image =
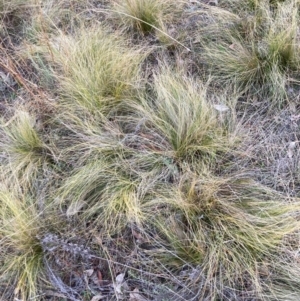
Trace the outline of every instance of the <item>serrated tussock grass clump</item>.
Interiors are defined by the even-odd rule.
[[[79,215],[88,220],[93,220],[94,225],[101,228],[110,234],[113,234],[123,230],[127,225],[134,224],[141,226],[146,220],[152,208],[150,204],[156,192],[154,188],[156,186],[155,179],[136,174],[126,169],[131,167],[124,161],[115,166],[102,160],[95,160],[75,171],[63,184],[59,193],[60,203],[67,206],[66,214],[69,216]]]
[[[66,133],[61,141],[63,146],[58,145],[63,148],[61,156],[67,161],[72,164],[73,167],[79,167],[86,163],[100,158],[104,159],[108,162],[123,153],[127,152],[121,142],[125,135],[123,130],[118,123],[108,119],[103,114],[96,112],[91,113],[81,109],[82,110],[69,111],[58,116],[57,121],[62,127]],[[62,112],[67,108],[64,103],[61,108]]]
[[[153,92],[149,98],[142,99],[142,105],[136,110],[144,119],[149,128],[161,136],[161,141],[166,141],[169,145],[169,153],[173,158],[181,160],[187,159],[191,161],[203,158],[207,155],[209,158],[213,158],[216,154],[225,152],[231,148],[234,141],[234,137],[230,132],[230,126],[224,122],[218,112],[207,98],[206,87],[200,81],[186,75],[178,70],[174,70],[166,65],[163,65],[159,73],[154,74]]]
[[[37,296],[39,279],[43,279],[43,255],[42,248],[37,237],[43,230],[44,225],[39,216],[34,200],[24,195],[19,196],[10,191],[13,187],[8,188],[1,186],[0,191],[0,207],[1,211],[0,218],[0,239],[1,245],[0,249],[1,259],[0,276],[1,284],[6,283],[7,295],[15,294],[15,297],[24,300],[28,300]]]
[[[129,164],[126,160],[133,155],[133,151],[123,145],[122,141],[125,135],[120,126],[116,123],[110,121],[101,114],[86,113],[84,119],[71,113],[61,117],[60,119],[65,127],[66,133],[61,142],[62,144],[61,159],[70,165],[70,171],[69,175],[62,184],[57,194],[57,198],[62,206],[67,206],[67,215],[72,216],[79,213],[87,219],[94,217],[107,231],[122,228],[130,220],[133,214],[139,212],[138,205],[135,201],[136,180],[137,176],[132,173],[130,169]]]
[[[30,184],[32,181],[48,162],[51,157],[51,153],[50,149],[43,140],[38,123],[34,115],[25,110],[20,109],[15,112],[13,117],[6,122],[2,118],[0,125],[0,133],[1,137],[0,148],[4,155],[2,163],[8,175],[10,174],[15,176],[24,184]]]
[[[175,12],[182,8],[182,2],[180,1],[175,2],[171,0],[165,0],[167,1],[159,0],[148,1],[146,0],[126,0],[122,1],[118,1],[114,4],[113,8],[116,12],[126,28],[138,30],[140,32],[145,34],[151,31],[155,30],[155,28],[161,28],[164,23],[169,21],[171,17],[174,18]]]
[[[289,79],[294,72],[299,66],[299,37],[297,36],[298,20],[298,4],[295,0],[277,4],[276,9],[271,8],[269,4],[264,2],[259,3],[255,11],[251,14],[247,16],[240,15],[240,21],[234,20],[234,26],[226,26],[222,29],[222,21],[219,22],[217,35],[219,39],[205,43],[204,48],[204,60],[210,67],[211,72],[215,75],[218,80],[225,83],[237,86],[240,91],[245,92],[250,92],[259,96],[264,96],[271,97],[280,101],[286,97],[286,87],[289,83]],[[221,13],[218,16],[220,19]]]
[[[205,174],[201,176],[191,175],[183,175],[178,186],[170,190],[170,197],[162,201],[170,208],[158,222],[163,237],[168,241],[164,256],[159,255],[165,262],[176,267],[189,263],[199,266],[205,281],[205,285],[199,293],[201,296],[200,300],[207,300],[204,298],[223,298],[226,291],[237,294],[234,300],[238,300],[242,293],[247,291],[250,295],[263,298],[262,288],[264,284],[259,271],[264,262],[271,265],[276,258],[275,254],[282,246],[286,237],[297,232],[299,228],[299,213],[300,205],[299,201],[290,203],[279,194],[241,176],[236,177],[220,178]],[[289,290],[293,290],[292,285]]]
[[[96,224],[107,225],[111,224],[123,226],[133,222],[141,224],[148,216],[157,193],[162,193],[161,186],[168,181],[174,181],[179,178],[181,169],[190,164],[192,169],[196,169],[204,162],[211,162],[219,155],[223,154],[230,150],[235,140],[235,136],[231,132],[230,125],[223,121],[220,114],[206,98],[206,89],[204,85],[183,73],[177,74],[165,64],[155,75],[148,94],[143,89],[135,101],[125,101],[120,105],[116,115],[111,115],[110,120],[102,115],[84,113],[85,119],[70,113],[60,118],[67,131],[66,135],[62,140],[64,145],[71,145],[61,151],[61,158],[73,166],[70,174],[58,192],[57,198],[62,205],[67,205],[67,214],[71,215],[81,213],[86,217],[97,216]]]
[[[280,102],[291,89],[296,98],[297,85],[286,91],[288,84],[297,83],[299,65],[298,16],[299,1],[239,0],[199,1],[134,1],[45,1],[30,9],[25,21],[21,21],[22,9],[8,9],[1,23],[6,35],[1,44],[6,56],[0,60],[0,172],[0,300],[44,300],[55,297],[73,300],[90,300],[100,296],[107,299],[192,300],[238,301],[245,300],[274,301],[298,300],[300,295],[299,239],[300,205],[297,195],[300,186],[297,175],[298,149],[297,98],[286,111],[279,107],[277,116],[265,116],[266,111],[252,109],[262,101]],[[276,183],[286,178],[292,179],[280,193],[262,184],[281,189]],[[173,47],[176,37],[181,36],[188,48]],[[263,144],[271,151],[265,159],[257,155]],[[15,13],[22,26],[11,31]],[[42,106],[41,97],[46,97],[51,103],[51,110]],[[278,162],[274,181],[271,176],[272,161]],[[245,112],[243,102],[252,97],[254,102]],[[269,134],[284,133],[283,139],[268,139]],[[8,5],[22,2],[12,1],[2,2]]]
[[[54,61],[62,68],[63,76],[57,75],[61,85],[62,94],[69,105],[75,104],[82,107],[86,108],[92,112],[95,111],[105,112],[112,108],[124,98],[132,96],[139,85],[140,65],[145,57],[145,52],[129,46],[127,42],[121,38],[118,34],[112,34],[103,28],[100,27],[96,28],[86,28],[78,31],[75,36],[61,34],[53,45]]]

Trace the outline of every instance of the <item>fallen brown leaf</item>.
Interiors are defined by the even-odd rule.
[[[148,298],[147,300],[144,296],[140,295],[142,294],[140,293],[138,288],[135,288],[130,294],[129,301],[148,301]]]
[[[105,296],[101,295],[97,295],[95,296],[90,300],[93,301],[97,301],[101,300],[105,298]]]

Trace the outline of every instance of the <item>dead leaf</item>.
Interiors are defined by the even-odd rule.
[[[123,283],[125,276],[125,275],[126,274],[122,273],[117,276],[116,277],[116,283],[119,284]]]
[[[116,278],[115,284],[114,285],[114,289],[115,293],[117,296],[117,297],[121,298],[123,294],[122,289],[125,276],[125,275],[126,274],[123,273],[119,274]]]
[[[292,141],[294,142],[290,142],[289,145],[289,149],[294,149],[296,146],[297,141]]]
[[[216,104],[212,106],[218,111],[221,112],[225,112],[229,110],[229,107],[223,104]]]
[[[87,269],[89,270],[85,270],[84,272],[87,276],[91,277],[94,272],[94,269]]]
[[[232,44],[227,47],[232,50],[236,50],[236,44]]]
[[[296,146],[297,141],[293,141],[291,142],[290,142],[288,147],[287,156],[291,159],[293,156],[293,151]]]
[[[100,270],[98,270],[97,273],[97,277],[100,283],[103,279],[102,274]]]
[[[95,296],[90,300],[93,301],[97,301],[101,300],[105,298],[105,296],[101,295],[97,295]]]
[[[68,216],[72,216],[78,213],[82,208],[85,204],[85,202],[83,201],[77,201],[79,202],[71,203],[71,204],[68,208],[66,214]]]
[[[129,301],[148,301],[148,299],[147,299],[140,294],[142,293],[140,293],[138,288],[135,288],[130,294]]]
[[[103,242],[101,237],[97,235],[94,235],[95,243],[99,244],[101,247],[103,244]]]

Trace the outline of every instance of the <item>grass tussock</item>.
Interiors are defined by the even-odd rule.
[[[24,2],[28,15],[20,27],[12,29],[14,15],[22,14],[20,1],[5,1],[0,8],[5,37],[0,46],[6,55],[0,62],[0,300],[48,300],[58,298],[76,301],[99,300],[124,300],[275,301],[298,300],[300,295],[299,244],[300,180],[299,171],[299,92],[297,71],[299,67],[299,4],[297,0],[275,1],[238,0],[220,1],[75,1],[65,0],[57,2],[45,0],[30,9],[33,2]]]
[[[114,122],[108,120],[102,115],[86,114],[84,121],[72,113],[60,118],[68,131],[64,143],[68,145],[70,140],[75,142],[63,152],[64,160],[74,162],[74,170],[64,184],[59,192],[58,199],[64,204],[68,204],[67,212],[71,215],[81,212],[87,216],[97,216],[97,222],[110,231],[110,225],[114,225],[115,230],[120,225],[124,228],[127,224],[134,223],[139,224],[148,217],[151,200],[157,193],[155,189],[168,179],[178,178],[180,169],[187,164],[195,163],[195,168],[200,166],[200,162],[209,162],[232,147],[235,137],[230,132],[230,127],[223,121],[215,108],[206,98],[206,90],[204,86],[185,75],[173,75],[171,69],[164,65],[161,72],[154,76],[153,87],[150,98],[144,98],[142,93],[136,102],[124,102],[119,107],[118,112],[124,112],[124,116],[116,116]]]
[[[140,0],[126,0],[124,1],[117,1],[113,7],[122,22],[126,28],[136,30],[143,34],[145,34],[158,28],[162,28],[164,23],[170,21],[178,11],[184,7],[182,1],[178,1],[175,5],[175,2],[169,0],[165,1],[159,0],[152,1]]]
[[[6,291],[3,293],[8,295],[14,294],[16,298],[20,298],[24,300],[28,300],[34,298],[38,295],[38,282],[43,276],[43,255],[42,248],[37,237],[42,230],[43,224],[40,217],[33,199],[28,197],[15,195],[6,188],[1,187],[0,198],[0,203],[1,213],[0,222],[1,228],[0,232],[1,250],[1,264],[0,273],[1,284],[6,284]]]
[[[80,30],[74,37],[61,34],[56,42],[57,46],[53,45],[54,59],[62,70],[63,75],[58,77],[61,84],[62,93],[68,101],[68,104],[72,103],[84,108],[88,109],[92,112],[96,110],[100,112],[104,112],[112,108],[124,98],[132,96],[139,85],[140,65],[145,56],[143,52],[133,47],[129,47],[125,41],[121,37],[111,34],[106,30],[102,28],[97,28],[86,30]]]
[[[1,136],[1,141],[0,145],[1,151],[5,154],[3,157],[2,163],[5,167],[5,171],[8,177],[10,175],[19,179],[24,185],[32,183],[32,182],[47,164],[50,160],[51,156],[50,148],[44,142],[41,134],[41,130],[37,121],[34,116],[27,111],[19,109],[21,110],[16,111],[13,117],[7,121],[3,119],[1,121],[1,126],[0,130]]]
[[[163,65],[160,72],[154,75],[153,94],[150,99],[146,99],[142,100],[141,115],[158,134],[169,143],[170,151],[175,159],[191,159],[207,155],[212,159],[217,153],[224,152],[229,149],[235,138],[231,135],[229,125],[222,121],[222,117],[207,98],[206,89],[205,85],[198,81],[189,77],[177,70],[173,70],[166,65]]]
[[[286,97],[285,89],[289,82],[289,78],[299,66],[299,57],[298,53],[299,43],[299,37],[297,36],[298,20],[298,5],[296,1],[286,1],[277,5],[275,10],[266,2],[263,1],[256,5],[256,9],[254,12],[244,16],[240,16],[233,13],[230,16],[231,21],[226,25],[220,20],[223,15],[228,15],[227,9],[217,9],[212,14],[217,19],[215,28],[217,37],[205,45],[204,61],[210,65],[212,73],[220,80],[227,84],[232,84],[237,86],[239,90],[245,92],[250,91],[259,96],[269,96],[275,99],[282,99]]]
[[[161,220],[159,224],[162,235],[166,237],[169,243],[161,260],[177,268],[188,262],[198,266],[199,271],[203,271],[205,277],[204,286],[200,292],[201,300],[208,298],[223,298],[226,291],[236,294],[236,299],[241,298],[243,290],[248,290],[247,286],[251,287],[253,296],[262,298],[262,284],[257,280],[260,275],[259,267],[274,260],[273,254],[277,252],[287,236],[295,233],[299,227],[298,215],[299,211],[299,202],[288,204],[282,197],[260,185],[243,178],[244,177],[218,179],[206,174],[202,176],[183,177],[178,187],[174,187],[168,199],[163,199],[163,203],[170,206],[167,214]]]

